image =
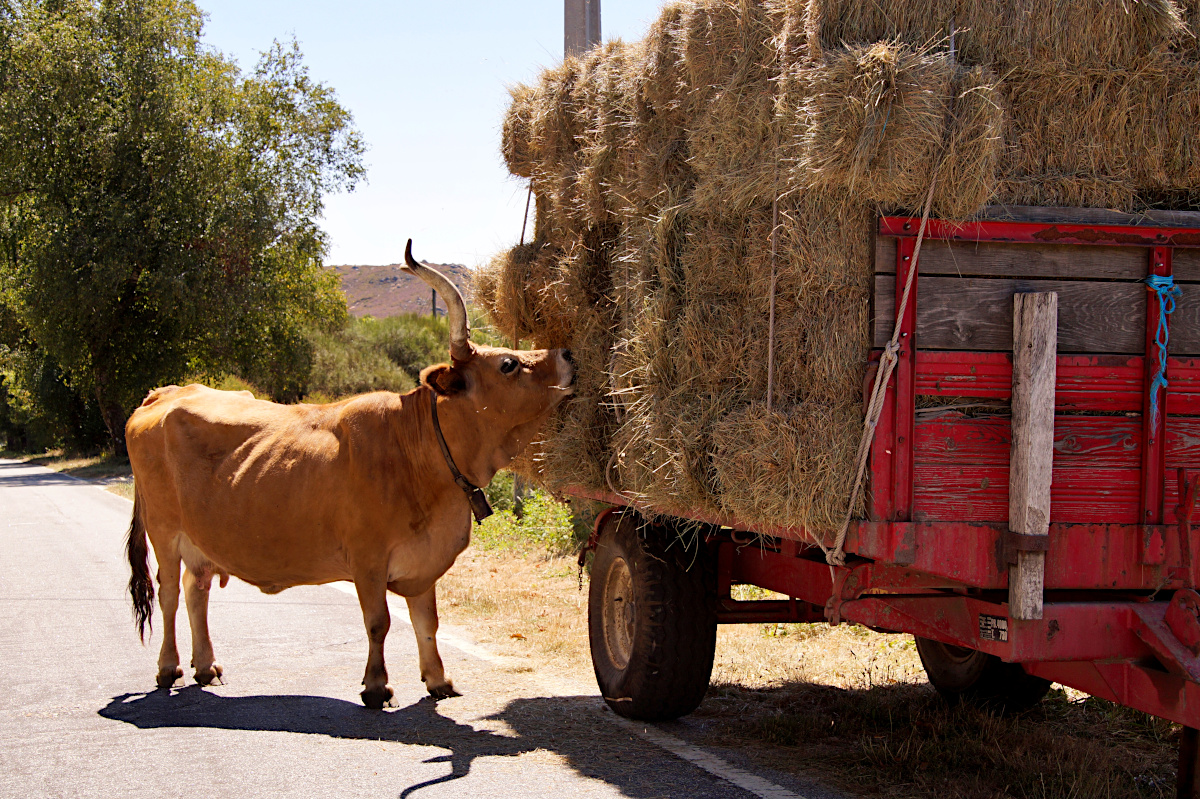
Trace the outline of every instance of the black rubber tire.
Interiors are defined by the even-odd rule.
[[[1037,705],[1051,688],[1051,681],[1028,674],[1020,664],[1004,662],[996,656],[915,636],[916,647],[930,682],[939,693],[952,703],[966,701],[981,707],[1007,714],[1023,712]]]
[[[717,623],[714,592],[707,589],[716,580],[704,545],[687,550],[677,542],[674,529],[649,524],[631,510],[610,516],[600,537],[592,567],[589,594],[589,634],[591,654],[598,685],[607,704],[620,716],[645,721],[671,720],[692,712],[701,702],[707,690],[713,664]]]

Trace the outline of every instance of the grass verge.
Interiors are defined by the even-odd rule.
[[[34,454],[0,451],[0,457],[14,459],[44,467],[54,471],[94,482],[104,486],[106,490],[130,500],[133,500],[133,478],[128,458],[116,456],[110,453],[95,455],[66,454],[61,450],[51,450],[44,453]]]

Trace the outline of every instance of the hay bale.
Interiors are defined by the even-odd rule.
[[[888,42],[877,43],[828,53],[825,62],[806,70],[796,79],[806,87],[806,101],[800,108],[799,161],[791,176],[801,186],[840,191],[894,207],[920,207],[944,136],[953,71],[948,56]]]
[[[682,58],[683,18],[691,4],[682,1],[666,3],[656,20],[651,25],[643,41],[642,61],[636,72],[637,91],[655,113],[669,113],[678,107],[685,88]]]
[[[777,116],[775,91],[771,80],[764,77],[754,82],[732,86],[718,94],[692,124],[688,136],[690,163],[696,176],[691,202],[702,213],[744,213],[753,207],[772,202],[773,197],[786,192],[786,172],[777,159],[764,157],[765,153],[779,153],[780,124]]]
[[[958,58],[963,64],[989,66],[1001,73],[1009,67],[1039,63],[1056,63],[1073,67],[1126,65],[1145,56],[1190,41],[1184,12],[1173,0],[962,0],[946,3],[930,3],[923,0],[894,0],[884,3],[855,0],[812,0],[805,10],[813,58],[819,58],[822,52],[853,44],[887,40],[918,48],[948,39],[953,21]]]
[[[844,519],[849,496],[847,474],[853,480],[858,439],[862,424],[860,406],[844,404],[833,406],[822,403],[805,403],[768,412],[764,403],[755,403],[721,416],[710,429],[716,454],[712,461],[718,488],[727,512],[750,526],[801,525],[828,541]],[[854,509],[860,517],[863,507]]]
[[[1004,126],[1006,117],[998,78],[985,68],[977,67],[966,71],[956,70],[950,112],[950,129],[947,134],[944,150],[938,164],[933,208],[935,213],[943,218],[966,219],[977,213],[996,194],[998,170],[1004,147]]]
[[[584,57],[580,76],[573,91],[574,108],[579,117],[577,179],[571,184],[575,194],[563,200],[570,203],[569,210],[576,225],[586,227],[613,223],[624,207],[621,186],[629,165],[626,160],[630,151],[623,145],[635,116],[634,97],[628,84],[632,70],[631,64],[641,58],[640,48],[615,40],[593,49]]]
[[[772,74],[776,72],[777,51],[775,45],[777,17],[772,6],[762,0],[703,0],[688,5],[680,20],[682,60],[687,82],[688,102],[702,105],[712,96],[732,85],[755,83],[759,74]]]
[[[1195,133],[1200,117],[1200,65],[1172,57],[1139,60],[1126,69],[1067,69],[1053,64],[1012,70],[1001,86],[1009,118],[1006,136],[1010,143],[1001,165],[1001,182],[995,195],[1003,202],[1071,206],[1093,206],[1135,211],[1146,206],[1154,195],[1193,192],[1200,186],[1200,138]]]
[[[679,395],[665,398],[647,397],[629,412],[615,435],[614,448],[614,470],[620,481],[620,489],[658,512],[682,515],[686,512],[714,515],[722,512],[712,457],[711,430],[727,410],[721,397]]]
[[[684,62],[689,78],[692,119],[688,127],[688,152],[697,179],[691,201],[699,210],[742,212],[757,204],[770,201],[783,187],[775,163],[763,154],[777,150],[777,134],[774,79],[779,75],[777,37],[778,12],[770,4],[748,0],[717,0],[696,5],[684,18]]]
[[[560,346],[568,339],[572,325],[571,304],[559,272],[560,250],[550,245],[542,238],[531,243],[514,247],[497,255],[486,265],[476,270],[472,284],[474,302],[483,308],[498,331],[517,340],[533,340],[540,346]]]
[[[504,160],[511,174],[519,177],[531,178],[534,174],[539,160],[533,144],[533,121],[537,110],[538,90],[522,83],[509,88],[510,103],[502,124],[501,150]]]

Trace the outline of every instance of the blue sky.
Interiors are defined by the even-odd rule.
[[[406,238],[413,237],[415,254],[423,260],[478,265],[519,238],[527,183],[508,174],[498,150],[508,85],[535,80],[539,70],[562,60],[563,0],[434,2],[351,0],[320,4],[303,0],[197,0],[208,15],[204,40],[238,61],[247,72],[274,40],[298,39],[312,77],[335,89],[343,106],[349,108],[367,144],[367,182],[351,193],[327,198],[324,228],[330,235],[329,264],[375,264],[401,262]],[[602,0],[603,38],[640,39],[662,5],[658,0]]]

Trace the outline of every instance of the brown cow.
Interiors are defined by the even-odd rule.
[[[389,590],[406,597],[418,645],[421,678],[434,698],[456,695],[436,648],[435,583],[468,544],[473,508],[477,516],[488,511],[479,489],[519,453],[551,411],[570,393],[575,373],[566,350],[515,351],[471,344],[462,297],[446,277],[411,258],[411,240],[406,251],[407,268],[438,291],[448,306],[451,363],[432,366],[421,372],[421,386],[406,394],[374,392],[327,405],[280,405],[255,399],[247,392],[223,392],[197,385],[155,389],[129,419],[126,434],[137,494],[127,544],[135,618],[143,637],[154,599],[146,540],[148,536],[157,558],[164,636],[158,662],[158,686],[167,688],[182,676],[174,633],[181,574],[193,639],[192,662],[198,683],[219,682],[223,670],[214,659],[207,623],[208,590],[215,575],[223,586],[232,574],[270,594],[292,586],[353,580],[370,640],[362,700],[371,709],[393,704],[382,650],[390,622],[385,593]],[[446,443],[439,444],[438,421]]]

